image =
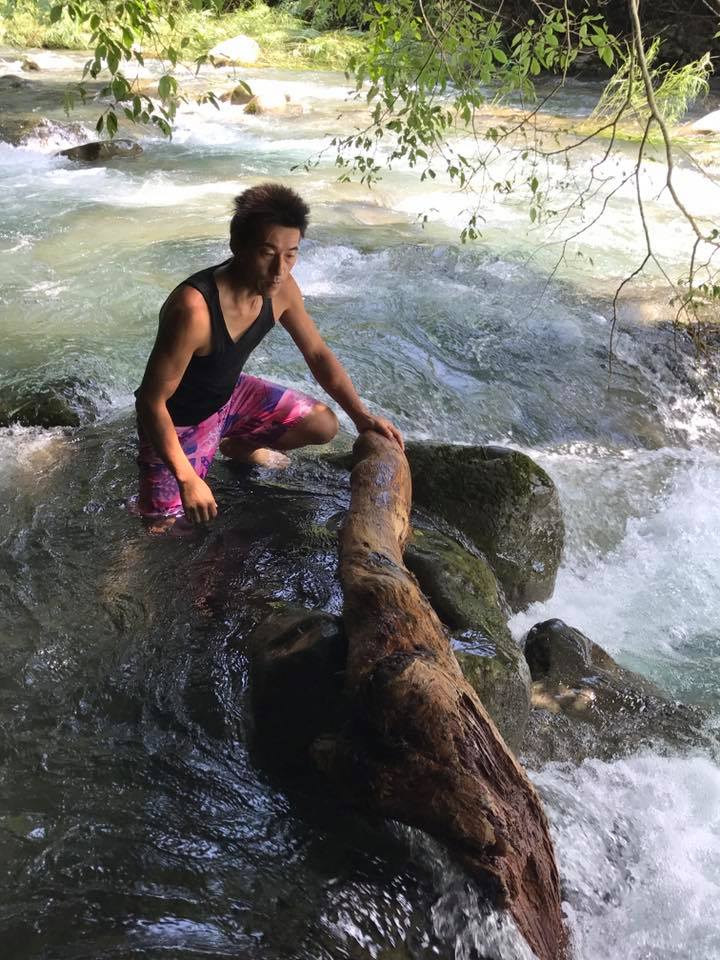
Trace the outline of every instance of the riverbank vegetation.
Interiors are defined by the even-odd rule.
[[[359,55],[366,45],[360,30],[347,28],[319,28],[313,21],[312,12],[305,20],[302,15],[304,8],[299,4],[268,5],[260,1],[251,4],[190,2],[168,0],[160,3],[121,4],[128,16],[118,18],[120,40],[132,38],[129,48],[142,51],[143,56],[171,60],[167,55],[169,49],[176,48],[180,56],[175,59],[191,62],[203,57],[216,44],[235,35],[244,34],[257,40],[260,45],[259,65],[293,69],[344,69],[351,57]],[[112,36],[112,14],[104,3],[52,4],[29,0],[7,0],[0,8],[0,43],[13,47],[33,47],[57,50],[93,50],[100,36],[97,27]]]

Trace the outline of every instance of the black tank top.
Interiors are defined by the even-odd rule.
[[[214,271],[219,267],[213,266],[195,273],[179,286],[189,285],[200,292],[207,303],[211,322],[211,351],[207,356],[192,356],[175,393],[166,402],[173,423],[177,426],[197,425],[222,407],[230,398],[239,375],[249,356],[274,325],[274,318],[271,298],[264,298],[260,312],[255,320],[237,341],[233,340],[228,331],[221,308],[218,289],[214,277]]]

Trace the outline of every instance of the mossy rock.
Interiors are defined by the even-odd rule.
[[[564,524],[557,491],[548,474],[528,456],[512,449],[494,446],[471,447],[409,443],[406,450],[412,471],[414,503],[446,521],[470,538],[486,556],[502,587],[511,608],[516,612],[534,602],[548,599],[552,594],[564,542]]]
[[[582,633],[556,618],[535,625],[526,636],[525,652],[532,678],[532,709],[523,751],[534,765],[551,760],[571,760],[579,762],[590,756],[608,759],[663,741],[674,746],[688,747],[704,740],[703,726],[707,716],[702,711],[673,701],[651,681],[617,663],[606,651]]]
[[[12,383],[0,387],[0,426],[4,427],[14,424],[45,427],[76,426],[96,419],[98,414],[98,401],[107,400],[107,395],[97,384],[84,382],[72,377],[65,377],[49,383],[35,386],[27,383]]]
[[[407,545],[404,556],[406,565],[416,576],[423,590],[442,621],[451,630],[477,629],[494,638],[511,640],[507,624],[509,613],[504,596],[492,570],[484,558],[473,554],[449,537],[435,531],[415,529],[413,538]]]
[[[479,632],[465,631],[453,637],[453,649],[465,677],[475,691],[506,742],[514,751],[518,751],[524,739],[530,710],[530,696],[531,686],[529,672],[520,652],[513,643],[494,642]]]
[[[455,652],[464,674],[475,690],[506,741],[513,749],[517,749],[523,737],[530,706],[530,674],[523,654],[514,641],[507,626],[507,606],[495,576],[484,558],[473,554],[451,539],[435,531],[416,530],[414,538],[405,551],[405,564],[416,576],[421,587],[444,624],[453,632]]]

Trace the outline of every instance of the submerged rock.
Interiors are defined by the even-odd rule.
[[[507,605],[493,573],[484,558],[474,555],[452,540],[436,532],[415,530],[415,537],[405,550],[405,564],[415,575],[422,589],[442,621],[454,634],[455,654],[466,677],[476,691],[506,741],[513,749],[517,749],[523,738],[530,707],[530,673],[522,652],[514,641],[507,626]]]
[[[207,55],[209,60],[215,67],[249,64],[255,63],[260,55],[260,47],[256,40],[246,35],[241,34],[223,41],[212,48]]]
[[[127,139],[119,139],[90,142],[62,150],[58,152],[58,156],[64,156],[73,161],[94,162],[102,161],[118,157],[137,157],[143,153],[143,149],[137,142]]]
[[[249,647],[250,673],[250,699],[255,747],[269,765],[286,769],[307,769],[310,746],[320,735],[339,730],[347,644],[340,618],[324,612],[304,609],[288,609],[267,619],[252,634]]]
[[[45,143],[55,138],[61,139],[84,137],[86,133],[81,123],[72,122],[60,123],[35,114],[28,113],[13,116],[7,115],[0,117],[0,140],[15,146],[22,146],[34,140]]]
[[[12,91],[31,88],[34,86],[33,82],[23,77],[13,74],[5,74],[0,77],[0,94]]]
[[[673,745],[689,745],[703,739],[702,725],[706,718],[702,711],[673,701],[653,683],[640,675],[619,665],[608,653],[579,631],[565,624],[562,620],[554,619],[535,625],[526,636],[525,654],[533,680],[532,709],[523,750],[535,764],[551,760],[572,760],[578,762],[590,755],[608,759],[662,740]]]
[[[486,556],[502,587],[511,608],[517,611],[536,601],[548,599],[552,595],[564,541],[564,525],[557,491],[550,477],[529,457],[512,449],[495,446],[472,447],[410,443],[406,450],[412,471],[414,502],[448,522],[466,535]]]
[[[93,383],[86,383],[72,377],[66,377],[49,383],[37,386],[23,383],[14,383],[0,387],[0,426],[4,427],[14,424],[45,427],[74,426],[97,419],[99,402],[109,399],[101,387]]]

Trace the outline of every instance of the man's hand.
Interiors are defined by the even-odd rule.
[[[355,421],[359,434],[369,430],[373,430],[388,438],[397,442],[402,450],[404,450],[404,441],[401,433],[397,427],[390,421],[383,417],[368,414],[361,419]]]
[[[217,504],[210,488],[198,475],[194,473],[185,480],[178,481],[180,495],[186,517],[194,524],[200,524],[209,522],[217,516]]]

